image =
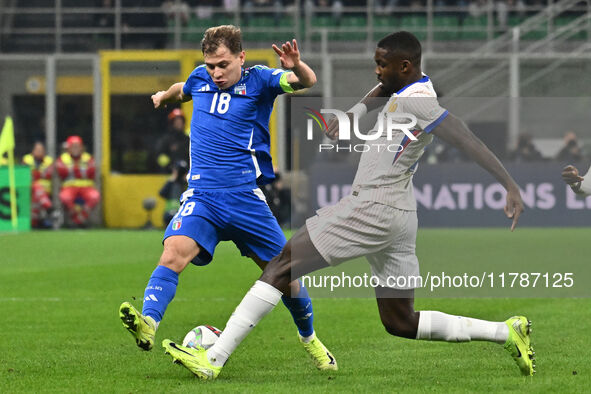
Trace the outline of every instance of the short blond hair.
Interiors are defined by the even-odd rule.
[[[229,49],[231,53],[236,54],[240,53],[242,51],[241,32],[240,28],[232,25],[220,25],[222,26],[211,27],[205,31],[201,44],[202,53],[207,54],[215,53],[220,46],[223,45]]]

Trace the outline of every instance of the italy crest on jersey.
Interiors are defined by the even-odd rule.
[[[174,220],[172,226],[172,230],[179,230],[181,228],[182,220],[183,219],[179,218]]]
[[[246,95],[246,86],[245,84],[242,84],[235,86],[234,91],[235,94],[244,95]]]

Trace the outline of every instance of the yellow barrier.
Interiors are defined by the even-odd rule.
[[[104,177],[103,188],[103,201],[105,226],[115,228],[138,228],[143,226],[146,222],[148,216],[142,205],[143,200],[148,197],[152,197],[156,199],[157,203],[155,208],[152,212],[152,218],[153,224],[157,227],[163,227],[162,218],[165,204],[165,200],[159,197],[158,193],[161,187],[166,183],[167,175],[116,175],[112,174]]]

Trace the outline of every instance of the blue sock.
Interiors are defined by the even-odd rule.
[[[311,335],[314,333],[313,324],[313,312],[312,303],[307,290],[299,280],[297,281],[300,285],[300,290],[297,296],[293,298],[282,296],[282,300],[284,304],[290,312],[301,336],[306,337]]]
[[[176,288],[178,283],[178,274],[174,271],[159,264],[153,272],[144,293],[144,299],[142,313],[145,316],[150,316],[157,322],[161,321],[167,307],[174,297],[176,292]]]

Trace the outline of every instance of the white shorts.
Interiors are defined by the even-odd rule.
[[[345,261],[361,257],[366,257],[371,266],[372,274],[378,278],[380,286],[401,289],[408,289],[420,287],[419,264],[415,252],[417,227],[418,223],[416,211],[406,211],[371,201],[361,200],[351,195],[342,199],[335,205],[319,209],[316,215],[305,221],[312,242],[320,254],[333,267]]]

